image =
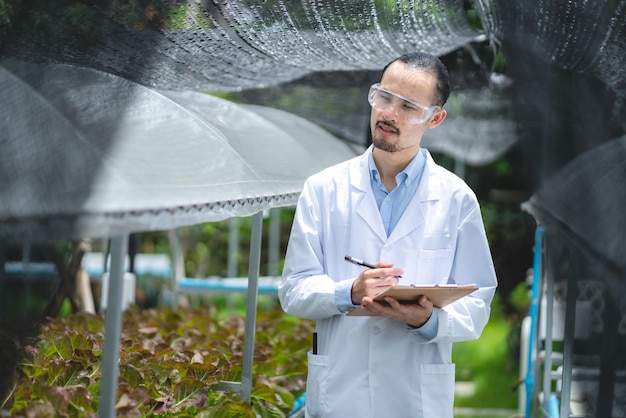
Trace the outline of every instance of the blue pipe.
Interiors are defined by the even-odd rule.
[[[548,405],[549,409],[549,417],[558,418],[559,416],[559,401],[556,395],[557,394],[551,393],[550,396]]]
[[[533,262],[533,275],[532,292],[530,310],[531,325],[529,338],[527,366],[526,376],[524,380],[526,391],[526,400],[525,417],[530,418],[532,406],[532,395],[534,386],[533,361],[533,355],[534,341],[536,333],[538,305],[540,288],[539,287],[542,267],[541,262],[542,245],[545,228],[538,226],[535,232],[534,257]]]
[[[305,408],[306,402],[306,392],[301,395],[301,396],[296,399],[295,398],[294,405],[292,411],[289,412],[288,417],[290,417],[294,415],[304,408]]]

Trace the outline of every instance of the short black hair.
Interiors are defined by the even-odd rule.
[[[437,88],[433,100],[435,105],[442,106],[446,103],[450,94],[449,75],[448,71],[445,65],[438,57],[429,53],[419,51],[405,54],[388,63],[383,70],[383,74],[392,63],[399,61],[413,68],[423,69],[432,73],[437,77]]]

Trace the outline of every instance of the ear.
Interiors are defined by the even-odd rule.
[[[442,123],[446,116],[447,115],[447,111],[445,109],[436,110],[431,119],[428,126],[431,129],[436,127]]]

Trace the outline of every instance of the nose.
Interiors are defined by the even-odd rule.
[[[390,104],[381,112],[383,119],[388,120],[395,120],[398,116],[394,106]]]

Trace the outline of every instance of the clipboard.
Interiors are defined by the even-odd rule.
[[[376,296],[374,300],[384,304],[388,304],[384,300],[385,297],[391,297],[397,300],[401,303],[416,303],[420,296],[424,295],[432,302],[434,307],[441,308],[479,289],[473,284],[467,285],[426,285],[408,286],[398,285],[390,287]],[[360,306],[353,309],[346,314],[348,316],[370,316],[369,312]]]

